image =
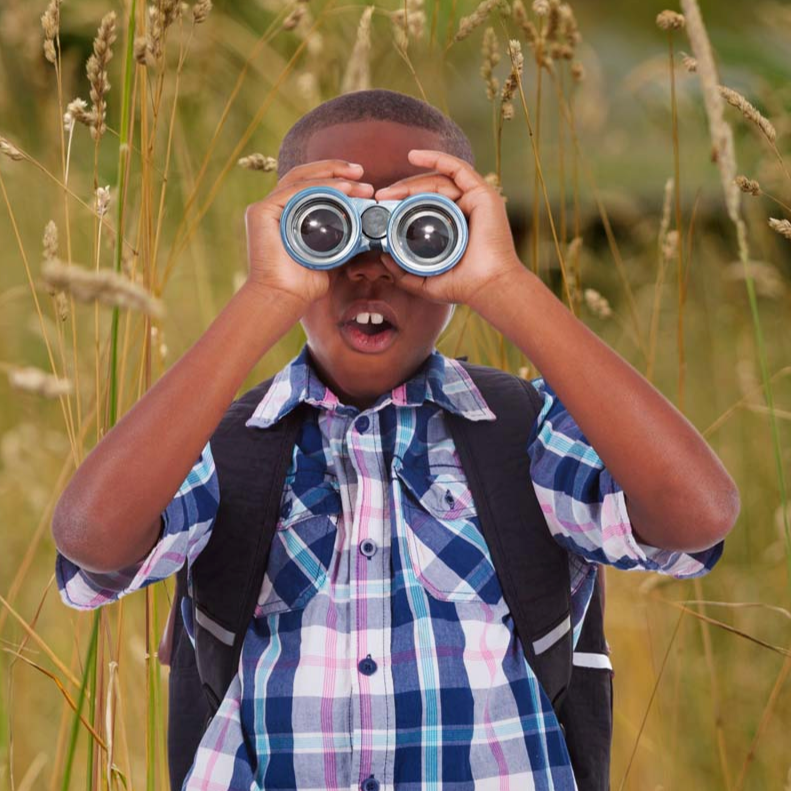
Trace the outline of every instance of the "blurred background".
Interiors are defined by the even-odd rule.
[[[791,666],[791,588],[787,497],[791,413],[790,302],[791,182],[784,159],[791,131],[791,5],[770,0],[742,3],[699,2],[721,83],[739,92],[771,125],[773,135],[744,107],[724,106],[724,122],[733,129],[735,172],[757,182],[737,194],[747,242],[740,245],[723,189],[738,190],[719,174],[730,149],[710,134],[701,71],[692,61],[703,46],[690,26],[662,29],[655,23],[663,2],[573,0],[550,31],[557,3],[495,3],[459,38],[459,24],[478,7],[468,0],[341,0],[157,3],[70,0],[60,6],[40,0],[4,0],[0,6],[0,485],[0,788],[167,788],[165,754],[167,673],[154,656],[174,590],[170,579],[96,613],[79,613],[62,605],[53,579],[55,551],[49,530],[54,504],[77,464],[153,382],[197,340],[247,275],[243,209],[273,188],[276,174],[238,161],[254,154],[275,158],[283,134],[307,110],[343,91],[382,86],[424,98],[454,117],[473,142],[477,169],[502,189],[522,262],[536,271],[575,314],[657,386],[700,429],[740,487],[742,510],[716,571],[697,582],[608,570],[606,624],[615,670],[613,789],[791,789],[789,670]],[[161,300],[164,312],[88,301],[41,276],[52,259],[120,273]],[[527,358],[463,306],[437,345],[440,351],[530,377],[540,375]],[[243,391],[280,369],[300,349],[305,337],[299,324],[252,370]],[[520,41],[525,63],[510,111],[503,113],[501,92],[510,68],[508,39]],[[107,129],[100,133],[79,120],[105,97]],[[96,44],[100,22],[115,11],[114,31]],[[130,13],[134,11],[137,40],[126,57]],[[87,104],[71,108],[76,122],[64,124],[63,114],[77,96]],[[109,186],[109,205],[104,209],[96,188]],[[481,75],[487,54],[496,86]],[[128,144],[121,141],[123,118],[130,118]],[[537,154],[546,187],[546,201],[537,174]]]

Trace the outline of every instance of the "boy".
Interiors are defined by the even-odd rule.
[[[184,789],[482,789],[576,789],[574,774],[557,719],[515,636],[475,514],[465,474],[442,417],[447,410],[477,422],[495,417],[461,364],[439,353],[434,345],[457,303],[466,303],[523,350],[545,376],[532,381],[545,403],[530,436],[531,480],[552,535],[570,554],[576,632],[589,602],[598,562],[687,577],[705,574],[719,558],[740,506],[733,480],[696,430],[655,388],[587,328],[518,259],[502,199],[473,168],[472,151],[460,128],[433,107],[400,93],[375,89],[343,95],[312,110],[289,131],[279,151],[279,182],[269,197],[246,208],[249,278],[201,338],[104,438],[82,464],[59,501],[53,520],[59,589],[65,603],[83,609],[99,606],[193,564],[208,540],[217,510],[219,486],[208,441],[250,369],[298,319],[308,342],[278,376],[245,425],[272,426],[303,400],[311,406],[296,443],[283,494],[281,515],[254,617],[245,636],[239,670],[203,736]],[[453,198],[468,218],[471,237],[463,259],[448,272],[427,279],[404,273],[389,256],[366,252],[333,271],[311,271],[290,260],[279,239],[279,215],[292,194],[314,184],[332,185],[353,196],[397,199],[430,190]],[[451,558],[433,553],[453,532],[464,537],[477,555],[476,576],[465,579]],[[430,495],[438,476],[451,484],[457,513],[443,523],[434,513]],[[292,595],[295,552],[317,564],[313,584]]]

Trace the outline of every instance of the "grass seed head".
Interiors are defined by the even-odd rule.
[[[60,8],[61,0],[51,0],[45,12],[41,17],[41,22],[44,35],[44,40],[43,49],[45,57],[49,62],[55,64],[57,60],[57,56],[55,44],[59,32],[60,12]]]
[[[506,0],[482,0],[473,13],[460,19],[458,29],[454,39],[454,43],[460,41],[466,38],[478,27],[485,21],[491,11],[498,7],[503,15],[510,15],[510,9],[507,4]]]
[[[613,313],[606,298],[597,291],[588,287],[583,293],[586,305],[594,314],[600,318],[607,318]]]
[[[755,196],[760,196],[761,192],[759,181],[749,179],[741,175],[735,179],[735,183],[743,193],[749,194]]]
[[[42,268],[42,277],[44,281],[55,288],[69,293],[78,301],[87,303],[96,302],[111,306],[118,306],[136,310],[160,319],[164,317],[164,305],[143,286],[112,270],[91,270],[75,265],[66,265],[59,261],[49,261]]]
[[[770,142],[774,143],[776,139],[776,130],[769,120],[764,117],[743,95],[732,89],[725,86],[720,85],[719,88],[720,95],[731,105],[740,110],[744,118],[756,125]]]
[[[680,54],[682,59],[682,63],[684,67],[687,72],[693,73],[697,71],[697,60],[690,55],[682,51]]]
[[[501,58],[498,39],[493,27],[487,27],[484,32],[482,44],[482,54],[483,58],[480,73],[486,84],[486,94],[488,99],[491,100],[496,96],[499,90],[499,80],[494,74],[494,69],[499,62]]]
[[[14,161],[19,161],[25,159],[25,155],[8,140],[0,135],[0,152]]]
[[[192,8],[193,22],[197,25],[205,22],[212,8],[212,0],[198,0]]]
[[[267,172],[276,170],[277,166],[277,159],[270,156],[266,156],[260,153],[253,153],[253,154],[240,158],[236,164],[246,169]]]
[[[341,93],[345,93],[369,89],[371,84],[370,73],[371,27],[371,19],[376,6],[370,5],[363,10],[358,26],[356,40],[341,85]]]
[[[30,366],[29,367],[13,368],[8,372],[8,379],[12,388],[22,391],[37,394],[47,398],[54,398],[71,393],[73,388],[69,379],[61,379],[40,369]]]
[[[769,218],[769,224],[770,228],[787,239],[791,240],[791,222],[784,219]]]
[[[108,79],[107,68],[113,54],[112,45],[116,39],[116,13],[112,11],[103,17],[93,44],[93,53],[86,64],[86,71],[91,87],[90,94],[93,105],[91,111],[90,128],[93,139],[98,142],[106,130],[105,120],[106,116],[106,102],[105,98],[111,87]]]
[[[670,31],[682,29],[685,27],[685,17],[680,13],[670,10],[664,10],[657,15],[656,22],[657,25],[661,30]]]

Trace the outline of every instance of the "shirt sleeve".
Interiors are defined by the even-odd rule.
[[[670,551],[639,542],[633,532],[622,488],[611,475],[570,414],[547,382],[540,377],[530,380],[543,400],[543,406],[532,427],[527,448],[531,461],[532,484],[552,535],[569,552],[581,556],[590,562],[606,564],[622,569],[655,571],[678,578],[701,577],[710,571],[722,555],[724,540],[709,548],[698,552]]]
[[[207,442],[197,460],[171,501],[161,515],[162,529],[158,540],[146,557],[125,568],[109,573],[92,572],[82,568],[57,551],[55,567],[57,584],[62,601],[74,609],[89,610],[110,603],[149,584],[160,581],[177,572],[187,559],[189,569],[208,541],[219,504],[219,483],[209,442]]]

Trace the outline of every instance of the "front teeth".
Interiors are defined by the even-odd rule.
[[[384,320],[383,315],[376,313],[359,313],[355,319],[357,323],[364,324],[370,323],[377,324],[381,324]]]

